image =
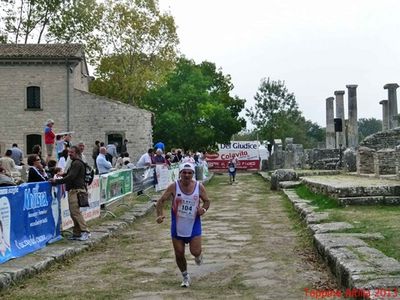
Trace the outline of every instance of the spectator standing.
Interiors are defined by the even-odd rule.
[[[163,142],[160,141],[158,142],[154,145],[154,149],[161,149],[164,153],[165,149],[165,146]]]
[[[112,165],[113,163],[113,158],[117,158],[118,157],[117,148],[117,143],[111,143],[107,145],[106,150],[106,158]]]
[[[64,172],[66,164],[66,162],[68,158],[68,150],[66,149],[64,149],[60,156],[58,161],[57,166],[59,168]]]
[[[94,162],[94,167],[97,171],[97,166],[96,162],[97,156],[98,156],[100,152],[99,153],[100,147],[100,141],[96,140],[92,150],[92,158]]]
[[[172,160],[172,163],[177,163],[181,162],[182,158],[183,158],[182,154],[182,150],[181,149],[177,149],[176,152],[176,153]]]
[[[68,199],[70,214],[74,224],[72,237],[70,239],[74,240],[85,241],[90,238],[90,233],[87,225],[80,211],[80,208],[78,202],[78,192],[86,192],[86,187],[84,179],[85,175],[85,165],[82,163],[80,150],[78,146],[72,146],[69,151],[69,156],[72,161],[70,169],[69,168],[68,173],[63,175],[63,178],[59,179],[55,179],[53,178],[49,180],[51,183],[60,184],[65,184],[68,192]]]
[[[15,164],[15,165],[20,166],[22,164],[23,158],[23,153],[21,149],[19,149],[17,144],[15,142],[12,146],[11,151],[12,151],[11,158],[14,160]]]
[[[71,139],[72,138],[71,134],[67,134],[65,135],[64,136],[64,149],[65,149],[69,150],[72,146]]]
[[[112,164],[106,159],[106,155],[107,151],[105,147],[100,147],[100,152],[97,158],[96,157],[96,162],[98,169],[99,175],[109,173],[112,169]]]
[[[128,140],[126,139],[125,138],[121,146],[121,154],[127,153],[128,152],[127,150],[127,146]]]
[[[11,156],[12,154],[12,150],[8,149],[5,153],[5,156],[1,158],[0,159],[0,166],[4,168],[2,169],[5,169],[5,174],[9,176],[12,176],[12,172],[15,172],[16,170],[15,163]]]
[[[84,141],[83,143],[82,141],[78,143],[78,147],[80,150],[81,155],[80,153],[80,155],[83,162],[87,163],[87,159],[85,155],[84,154],[85,146]]]
[[[182,159],[182,163],[188,163],[195,164],[195,160],[192,155],[191,151],[188,151]]]
[[[87,163],[87,161],[86,157],[83,153],[85,146],[83,142],[79,142],[77,146],[79,148],[80,152],[80,158],[81,158],[83,162]],[[65,164],[64,171],[66,173],[67,173],[72,163],[72,160],[70,156],[68,156]]]
[[[152,163],[152,159],[153,153],[154,150],[151,148],[149,148],[147,152],[148,153],[143,154],[138,161],[136,165],[137,165],[138,168],[141,168],[150,167]]]
[[[64,145],[64,141],[62,135],[57,135],[56,138],[56,147],[57,159],[59,160],[61,157],[63,151],[65,147]]]
[[[47,155],[46,160],[46,164],[48,160],[49,161],[52,156],[56,136],[53,130],[54,121],[52,119],[48,119],[50,120],[47,120],[45,129],[44,130],[44,137]]]
[[[152,163],[155,164],[167,164],[165,157],[163,156],[163,152],[159,147],[156,151],[156,153],[152,158]]]
[[[32,150],[32,154],[36,154],[40,159],[41,163],[44,169],[46,165],[46,162],[43,160],[42,155],[42,149],[40,145],[36,145],[34,146],[33,146]]]
[[[41,158],[36,154],[32,154],[28,156],[27,160],[28,166],[29,164],[28,178],[28,182],[38,182],[47,181],[47,175],[41,162]]]

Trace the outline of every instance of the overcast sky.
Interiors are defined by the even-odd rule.
[[[334,90],[345,90],[345,113],[347,119],[347,84],[357,84],[358,106],[358,118],[381,118],[382,113],[379,101],[387,98],[387,90],[382,89],[385,83],[400,83],[400,0],[209,0],[159,0],[161,9],[169,12],[174,16],[180,41],[180,51],[188,58],[193,59],[198,63],[205,60],[215,63],[224,73],[231,75],[234,86],[233,94],[246,99],[246,108],[254,105],[254,96],[263,77],[284,81],[289,91],[294,93],[297,101],[306,118],[325,127],[325,99],[334,95]]]

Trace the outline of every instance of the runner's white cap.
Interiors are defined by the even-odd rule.
[[[192,170],[190,171],[195,172],[195,168],[193,164],[191,163],[182,163],[179,168],[180,173],[183,170]]]

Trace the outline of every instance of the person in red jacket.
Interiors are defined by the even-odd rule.
[[[51,119],[49,119],[46,124],[46,126],[44,130],[44,134],[46,150],[47,154],[46,162],[47,162],[51,159],[54,147],[55,140],[56,136],[53,130],[54,121]]]

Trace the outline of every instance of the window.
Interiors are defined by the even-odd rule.
[[[41,107],[40,91],[40,87],[36,86],[31,86],[27,87],[27,109],[40,109]]]
[[[42,135],[38,134],[30,134],[26,136],[26,153],[28,154],[32,154],[32,149],[35,145],[39,145],[42,146]]]

